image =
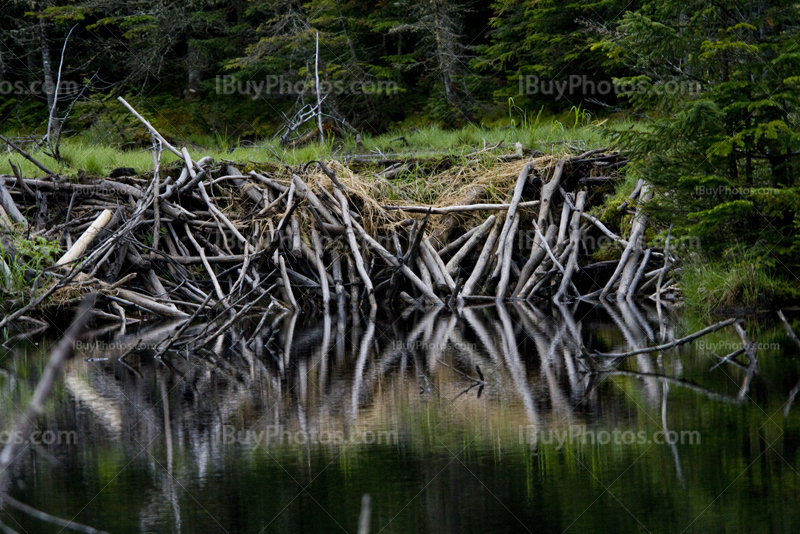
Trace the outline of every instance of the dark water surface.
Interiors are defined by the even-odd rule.
[[[282,317],[254,335],[255,319],[195,356],[172,351],[162,361],[153,359],[152,345],[172,334],[179,325],[165,323],[98,331],[65,366],[63,379],[36,424],[42,434],[19,455],[6,490],[14,497],[47,512],[117,534],[143,532],[176,533],[356,532],[362,495],[372,495],[372,532],[530,533],[719,533],[800,532],[800,406],[788,403],[800,382],[800,355],[773,314],[746,324],[751,339],[759,344],[757,369],[747,369],[745,356],[710,371],[718,359],[742,346],[732,326],[672,350],[627,358],[586,360],[581,351],[621,352],[679,338],[723,318],[693,317],[669,310],[661,323],[654,308],[624,304],[539,308],[526,305],[467,309],[459,316],[448,311],[369,318]],[[27,403],[47,361],[50,342],[11,341],[0,353],[1,424],[6,429]],[[0,519],[19,533],[62,531],[7,508]],[[138,340],[142,349],[118,360]]]

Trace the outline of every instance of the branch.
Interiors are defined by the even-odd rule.
[[[685,337],[666,344],[635,350],[625,353],[604,353],[596,352],[592,355],[596,356],[613,358],[634,356],[635,355],[656,352],[669,349],[679,345],[687,343],[705,335],[735,323],[740,319],[732,318],[718,323]]]

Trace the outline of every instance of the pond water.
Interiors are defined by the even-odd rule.
[[[732,326],[667,351],[624,358],[586,358],[581,352],[623,352],[677,339],[722,319],[666,310],[661,321],[655,309],[637,303],[538,308],[528,305],[472,307],[462,313],[417,311],[384,317],[276,317],[255,333],[256,317],[197,354],[173,352],[154,360],[152,346],[175,332],[179,324],[151,323],[123,331],[110,327],[93,332],[67,364],[44,413],[35,421],[39,434],[14,463],[5,492],[43,511],[114,533],[190,533],[357,532],[363,495],[371,495],[371,532],[504,533],[800,532],[800,407],[789,402],[800,386],[800,355],[773,313],[745,323],[751,340],[758,343],[758,367],[748,369],[745,356],[711,370],[719,358],[742,346]],[[7,429],[27,403],[47,361],[51,340],[10,340],[0,354],[0,422]],[[19,533],[63,531],[6,507],[0,520]],[[140,349],[119,360],[133,344]]]

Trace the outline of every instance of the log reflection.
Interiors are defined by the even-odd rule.
[[[617,381],[630,379],[661,428],[666,429],[667,384],[685,385],[712,398],[733,402],[737,400],[666,375],[653,353],[617,360],[596,360],[590,356],[594,349],[621,351],[640,349],[661,339],[674,337],[668,320],[629,302],[604,303],[601,310],[561,304],[539,309],[528,303],[463,309],[460,315],[441,308],[401,315],[395,318],[347,317],[343,314],[315,318],[287,314],[240,324],[195,353],[189,343],[154,360],[155,346],[175,333],[178,323],[143,326],[134,331],[103,331],[66,368],[66,389],[92,417],[79,420],[90,430],[102,430],[103,437],[135,447],[157,440],[166,446],[165,466],[173,472],[173,448],[182,448],[195,462],[197,476],[204,476],[208,460],[224,453],[227,439],[265,449],[276,444],[263,438],[300,432],[306,437],[327,434],[350,436],[369,431],[393,431],[403,440],[417,440],[415,419],[426,402],[479,432],[500,425],[511,435],[520,426],[542,430],[597,423],[597,414],[615,421],[615,409],[626,410],[624,398],[632,395]],[[185,330],[184,338],[201,337],[209,325],[197,324]]]

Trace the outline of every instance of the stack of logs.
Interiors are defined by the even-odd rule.
[[[667,275],[676,263],[669,251],[646,248],[644,235],[648,219],[641,210],[653,193],[642,181],[621,209],[632,210],[631,234],[624,239],[588,212],[589,205],[602,203],[604,194],[612,192],[617,168],[625,162],[619,154],[601,149],[566,158],[547,169],[537,169],[532,161],[523,166],[508,204],[475,204],[440,207],[412,206],[366,206],[367,201],[337,178],[335,165],[315,162],[331,181],[327,187],[299,168],[281,176],[252,171],[245,175],[230,162],[214,163],[208,156],[194,161],[186,148],[176,149],[123,100],[119,99],[149,129],[154,141],[154,171],[145,178],[127,177],[80,184],[53,177],[43,180],[4,175],[0,189],[1,220],[13,229],[63,243],[66,251],[53,268],[30,274],[40,288],[24,306],[19,301],[0,323],[0,327],[40,310],[50,302],[77,303],[83,293],[94,291],[103,296],[95,313],[108,320],[130,321],[129,314],[184,318],[221,309],[238,317],[271,308],[328,310],[335,302],[340,309],[358,309],[366,302],[374,312],[379,303],[458,306],[468,300],[551,299],[557,302],[591,298],[626,300],[648,295],[655,298],[672,289]],[[586,244],[604,236],[621,250],[620,259],[584,265],[593,250]],[[461,222],[448,243],[436,243],[433,219],[442,215]],[[182,160],[173,177],[159,166],[161,150],[170,150]],[[531,235],[531,250],[520,250],[518,235]],[[48,201],[68,207],[56,214],[47,209]],[[7,249],[2,270],[6,274],[13,259]],[[594,176],[601,171],[615,176]]]

